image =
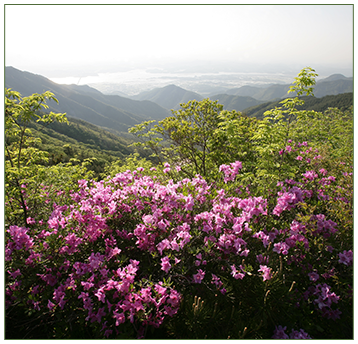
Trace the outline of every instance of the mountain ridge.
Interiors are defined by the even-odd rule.
[[[63,85],[57,84],[46,78],[40,75],[30,73],[21,71],[13,67],[5,67],[5,87],[10,88],[18,92],[23,96],[28,96],[34,93],[42,93],[46,91],[51,91],[59,101],[59,104],[52,101],[48,103],[50,111],[59,112],[66,112],[68,117],[81,119],[113,132],[118,133],[122,132],[127,133],[129,128],[146,120],[151,119],[161,120],[170,114],[168,110],[155,103],[138,101],[118,96],[107,96],[96,90],[86,85],[85,87],[76,85]]]
[[[128,128],[149,119],[160,120],[171,115],[171,110],[178,110],[181,104],[195,99],[199,101],[205,98],[202,95],[182,88],[173,84],[143,92],[135,96],[125,97],[118,95],[106,95],[87,85],[59,85],[42,76],[18,70],[13,67],[5,67],[5,84],[25,96],[35,93],[41,93],[48,90],[54,93],[60,104],[48,104],[51,111],[67,113],[69,117],[81,119],[115,133],[128,133]],[[230,110],[242,111],[259,105],[265,102],[272,102],[280,100],[288,96],[289,84],[274,84],[267,87],[246,85],[230,89],[225,92],[207,97],[218,102],[223,105],[225,110]],[[330,95],[334,95],[348,93],[353,91],[353,79],[340,74],[334,74],[326,78],[317,81],[314,90],[315,97],[320,98]]]
[[[301,98],[305,102],[303,106],[298,106],[297,109],[302,110],[313,110],[319,112],[324,112],[329,107],[338,108],[343,111],[349,110],[349,107],[353,106],[353,92],[334,95],[328,95],[320,98],[312,96],[305,96]],[[247,108],[242,111],[243,114],[250,117],[255,117],[259,119],[263,119],[265,112],[272,109],[276,107],[282,107],[281,100],[273,100],[275,101],[263,102],[258,105]]]
[[[148,100],[156,103],[165,108],[170,109],[176,110],[180,108],[180,104],[185,103],[191,100],[201,101],[204,97],[195,92],[189,91],[182,88],[173,84],[171,84],[164,87],[158,88],[152,90],[139,93],[138,95],[132,96],[129,98],[136,100]]]
[[[288,96],[287,92],[292,84],[274,84],[267,87],[258,87],[249,85],[245,85],[237,88],[228,89],[225,93],[227,94],[241,96],[249,96],[258,100],[267,101],[278,99],[282,99]],[[341,74],[334,74],[328,77],[317,81],[314,89],[314,93],[315,97],[320,98],[329,95],[335,95],[345,93],[353,92],[353,77],[346,77]]]
[[[219,94],[214,96],[209,97],[211,100],[215,101],[217,100],[219,104],[221,104],[224,106],[224,110],[232,111],[233,110],[240,112],[246,109],[247,108],[255,106],[260,104],[264,102],[248,96],[242,96],[223,94]]]
[[[130,96],[131,99],[149,100],[158,104],[165,108],[175,110],[179,109],[181,103],[185,103],[190,100],[201,100],[205,98],[209,98],[213,100],[219,100],[226,110],[231,110],[242,111],[247,107],[251,107],[259,104],[263,102],[267,102],[282,99],[288,96],[288,90],[292,84],[271,84],[266,87],[262,85],[258,86],[246,85],[240,87],[223,90],[219,93],[210,95],[206,97],[198,93],[186,90],[173,84],[162,87],[153,89],[149,91],[142,92],[134,96]],[[329,95],[336,95],[353,91],[353,78],[348,78],[341,74],[334,74],[317,82],[314,89],[314,93],[317,98],[323,97]],[[294,92],[289,95],[294,96]]]

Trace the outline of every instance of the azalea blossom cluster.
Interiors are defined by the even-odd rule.
[[[224,164],[219,167],[219,171],[223,171],[224,173],[224,182],[226,183],[229,181],[234,181],[235,177],[238,173],[241,168],[242,168],[242,163],[239,161],[237,161],[230,164],[231,165],[226,165]]]
[[[288,140],[289,145],[288,145],[283,149],[278,152],[279,156],[284,156],[289,157],[296,162],[295,166],[306,168],[306,171],[302,175],[302,183],[306,184],[313,181],[317,183],[319,195],[320,199],[328,200],[328,196],[325,194],[325,190],[334,182],[336,181],[337,176],[326,176],[328,172],[325,168],[319,167],[322,157],[317,149],[310,147],[306,141],[302,142],[293,142],[292,140]],[[345,202],[350,202],[349,195],[345,194],[346,190],[339,186],[335,191],[337,195],[335,199]],[[346,177],[353,176],[353,172],[341,171],[342,175]],[[343,162],[340,162],[341,165],[347,165]],[[309,171],[308,168],[312,168]]]
[[[307,171],[299,181],[287,180],[279,184],[276,198],[269,199],[251,196],[240,198],[237,194],[214,187],[200,176],[175,182],[169,179],[166,183],[142,174],[143,169],[121,173],[98,182],[83,180],[78,181],[79,190],[71,194],[72,203],[62,205],[54,204],[54,209],[48,219],[32,218],[28,220],[28,228],[12,226],[7,230],[5,256],[8,267],[8,281],[6,289],[6,306],[10,307],[25,295],[31,295],[27,305],[39,311],[44,310],[51,312],[63,311],[71,304],[78,304],[88,322],[100,324],[104,336],[113,338],[120,333],[120,325],[129,322],[136,326],[139,338],[148,326],[159,327],[167,317],[177,314],[187,286],[193,287],[203,285],[214,293],[227,294],[228,284],[240,283],[244,289],[246,279],[254,279],[263,288],[280,275],[283,259],[288,268],[298,273],[290,279],[299,278],[304,270],[309,277],[305,283],[312,287],[306,301],[313,295],[317,313],[332,319],[339,319],[339,309],[332,310],[330,305],[339,303],[340,297],[326,284],[313,285],[326,271],[317,272],[318,268],[323,269],[321,261],[315,266],[307,264],[306,258],[312,251],[312,242],[319,240],[326,252],[331,251],[338,225],[321,213],[312,214],[304,219],[297,217],[301,205],[319,196],[324,201],[330,198],[324,187],[317,193],[315,181],[319,179],[318,172]],[[222,165],[220,169],[224,174],[224,183],[234,182],[242,163],[238,161],[228,165]],[[352,250],[336,253],[336,261],[348,267],[352,261]],[[290,338],[310,338],[304,331],[292,331]],[[280,326],[275,331],[274,338],[288,337]],[[29,275],[32,282],[30,286],[26,279]],[[302,303],[303,295],[296,299]]]
[[[292,330],[289,336],[285,332],[287,328],[286,326],[284,327],[283,327],[280,325],[275,328],[274,335],[271,337],[274,339],[312,339],[303,329],[297,330],[292,329]]]

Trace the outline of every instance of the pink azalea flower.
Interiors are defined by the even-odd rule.
[[[285,331],[287,327],[282,327],[280,324],[279,326],[275,328],[274,335],[271,337],[274,339],[289,339],[289,337],[285,332]]]
[[[172,307],[178,307],[180,303],[180,295],[177,291],[172,289],[170,293],[168,300],[167,298],[167,303],[171,304]]]
[[[48,301],[47,307],[50,309],[48,310],[52,310],[54,307],[56,305],[49,300]]]
[[[165,271],[167,274],[171,267],[171,265],[169,261],[169,257],[167,256],[163,258],[161,258],[161,270]]]
[[[284,242],[278,242],[280,243],[275,243],[274,246],[273,251],[279,254],[287,255],[288,254],[289,246]]]
[[[166,292],[167,288],[160,285],[161,284],[156,284],[154,288],[155,288],[155,289],[160,295],[164,295]],[[161,283],[163,282],[158,282]]]
[[[224,164],[219,167],[219,171],[222,172],[223,170],[224,174],[224,182],[226,183],[229,181],[233,181],[241,168],[242,168],[242,164],[240,161],[236,161],[236,162],[229,164],[231,165],[226,165]]]
[[[292,330],[290,334],[290,339],[312,339],[303,329],[297,330],[292,329]]]
[[[311,272],[313,273],[309,273],[308,275],[311,281],[315,282],[316,281],[319,279],[319,275],[315,272]]]
[[[232,271],[231,274],[235,279],[241,279],[241,280],[245,277],[245,273],[240,272],[236,269],[235,265],[232,265],[231,268]]]
[[[173,239],[170,244],[171,248],[172,249],[178,251],[180,250],[180,246],[178,244],[175,239]]]
[[[9,270],[8,273],[12,276],[10,277],[15,278],[22,275],[19,268],[18,270],[17,268],[17,270],[11,273]]]
[[[170,241],[167,239],[165,239],[157,244],[157,248],[160,254],[161,255],[162,255],[164,250],[170,247]]]
[[[353,262],[353,254],[352,250],[346,251],[345,249],[343,252],[338,254],[339,258],[339,260],[338,262],[343,264],[347,265],[347,266],[352,264]]]
[[[205,275],[205,272],[200,269],[198,271],[197,269],[197,274],[195,274],[193,275],[194,283],[198,283],[200,284],[203,279]]]
[[[318,171],[324,176],[327,174],[327,170],[326,170],[323,168]]]
[[[259,268],[258,272],[263,272],[262,278],[263,276],[263,281],[270,280],[271,278],[271,268],[270,268],[265,265],[260,265],[260,270]]]
[[[314,171],[308,171],[304,173],[303,176],[307,179],[312,181],[313,180],[318,177],[317,173]]]
[[[212,279],[211,283],[214,284],[215,284],[215,285],[218,289],[221,288],[221,287],[223,284],[220,279],[220,278],[215,275],[216,274],[212,274]]]
[[[30,217],[29,216],[26,220],[27,224],[35,224],[36,223],[35,219],[34,219]]]
[[[113,312],[113,318],[117,320],[116,321],[115,325],[118,326],[120,325],[118,324],[121,324],[125,322],[125,317],[124,312],[120,313],[119,312],[118,314],[117,311]]]

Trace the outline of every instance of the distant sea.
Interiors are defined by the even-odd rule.
[[[293,82],[295,75],[280,73],[230,73],[226,72],[216,73],[190,73],[183,71],[179,71],[175,73],[157,70],[135,69],[126,72],[106,73],[100,73],[96,76],[76,77],[50,78],[52,81],[61,84],[89,85],[105,94],[115,94],[131,96],[157,88],[163,87],[172,84],[190,91],[196,92],[204,96],[217,93],[231,88],[237,88],[246,85],[260,87],[266,87],[272,84],[289,84]]]

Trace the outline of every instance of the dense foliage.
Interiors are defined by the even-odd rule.
[[[67,163],[71,162],[74,165],[86,162],[86,168],[93,173],[93,178],[98,179],[104,171],[106,166],[110,165],[119,160],[124,160],[129,156],[134,153],[134,149],[128,146],[131,141],[118,136],[91,124],[77,119],[69,118],[67,123],[62,123],[54,122],[45,127],[37,123],[31,123],[30,128],[34,136],[40,139],[37,144],[37,148],[48,153],[48,160],[47,165],[55,165],[59,163]]]
[[[352,111],[329,109],[322,113],[297,109],[302,103],[301,96],[313,94],[316,73],[310,67],[300,71],[292,89],[298,96],[283,100],[279,106],[267,112],[263,120],[252,119],[234,111],[223,111],[221,105],[210,100],[190,101],[158,124],[146,122],[132,129],[153,152],[157,165],[135,154],[106,168],[103,180],[92,180],[84,165],[41,165],[39,158],[46,159],[46,153],[25,154],[31,147],[31,136],[24,131],[26,120],[34,117],[34,107],[25,108],[28,99],[7,90],[6,117],[6,239],[5,246],[6,284],[6,338],[118,338],[208,339],[243,338],[258,339],[281,338],[349,339],[353,337],[353,187],[352,166],[353,152]],[[65,116],[53,114],[35,118],[39,120],[63,120]],[[43,104],[45,99],[34,94],[30,100]]]

